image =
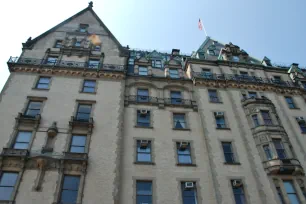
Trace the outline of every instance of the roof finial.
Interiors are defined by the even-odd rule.
[[[93,2],[91,1],[90,0],[88,7],[92,8],[93,6]]]

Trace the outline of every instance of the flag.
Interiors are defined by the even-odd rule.
[[[199,19],[198,26],[199,30],[203,30],[203,26],[202,25],[201,19]]]

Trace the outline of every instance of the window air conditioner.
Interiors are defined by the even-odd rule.
[[[185,182],[185,189],[190,189],[194,188],[194,183],[192,182]]]
[[[224,113],[222,112],[217,112],[216,111],[215,116],[224,116]]]
[[[140,110],[140,114],[145,115],[149,112],[146,110]]]
[[[305,122],[305,121],[303,117],[296,117],[296,120],[299,122]]]

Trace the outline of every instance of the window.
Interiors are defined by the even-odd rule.
[[[91,111],[92,105],[88,104],[79,104],[76,116],[76,120],[81,121],[83,121],[88,122],[90,118]]]
[[[282,203],[280,204],[285,204],[284,200],[280,187],[276,187],[276,188],[280,202]]]
[[[148,68],[146,67],[139,67],[139,75],[143,76],[147,76],[148,74]]]
[[[286,96],[285,99],[289,107],[289,108],[293,109],[297,107],[295,105],[292,97]]]
[[[149,102],[149,93],[148,89],[138,89],[137,92],[137,101],[140,102]]]
[[[94,51],[100,51],[101,50],[101,46],[100,45],[96,45],[95,47],[94,45]]]
[[[306,192],[305,187],[300,187],[305,199],[306,199]]]
[[[128,63],[130,65],[134,65],[134,59],[133,58],[129,58]]]
[[[224,114],[223,112],[216,112],[214,113],[215,117],[216,123],[218,129],[227,128],[226,125],[225,121]]]
[[[86,136],[82,135],[73,135],[72,138],[70,148],[70,152],[77,153],[85,153],[86,138],[87,138]]]
[[[136,204],[151,204],[153,203],[152,196],[152,182],[150,181],[137,181],[136,184]]]
[[[286,154],[282,141],[279,139],[275,139],[271,140],[273,141],[278,157],[280,160],[288,158],[286,156]]]
[[[246,204],[245,195],[242,183],[242,181],[238,180],[232,180],[231,183],[232,183],[232,187],[234,195],[235,201],[236,204]]]
[[[254,125],[255,127],[260,126],[259,119],[258,120],[258,115],[256,114],[254,115],[252,115],[252,119],[254,123]]]
[[[277,83],[278,81],[278,83],[281,82],[281,77],[279,76],[273,76],[275,82]]]
[[[57,48],[61,48],[62,46],[62,42],[64,41],[60,40],[56,40],[55,46],[53,47]]]
[[[264,145],[263,148],[266,155],[267,160],[271,160],[273,157],[271,149],[269,145]]]
[[[78,190],[79,189],[80,177],[78,176],[73,176],[65,175],[63,181],[61,192],[60,203],[66,204],[76,204],[77,200]]]
[[[145,140],[137,140],[137,156],[136,161],[139,162],[151,162],[151,141]]]
[[[82,92],[89,93],[95,93],[95,91],[96,81],[92,80],[84,80]]]
[[[181,104],[182,102],[182,96],[180,91],[171,91],[170,94],[171,100],[171,104]]]
[[[249,94],[249,98],[257,98],[258,97],[256,92],[248,92]]]
[[[194,182],[181,182],[182,197],[183,203],[184,204],[197,204],[197,198],[196,183]]]
[[[222,142],[222,146],[224,154],[226,164],[227,163],[235,163],[234,153],[233,152],[232,147],[232,143],[230,142]]]
[[[169,69],[169,72],[170,78],[180,78],[179,75],[179,73],[177,69]]]
[[[239,62],[239,57],[237,56],[233,56],[232,59],[232,61],[237,62]]]
[[[100,63],[98,59],[90,59],[88,62],[88,68],[99,68],[99,65]]]
[[[18,176],[18,173],[12,172],[2,172],[1,178],[0,181],[0,200],[7,201],[11,200],[11,197],[14,190],[14,188],[16,184]]]
[[[302,82],[303,88],[306,89],[306,82]]]
[[[218,97],[217,92],[216,90],[208,90],[210,102],[219,103],[220,102]]]
[[[42,102],[38,101],[30,101],[27,108],[25,112],[25,116],[30,117],[36,117],[36,115],[40,114],[41,106],[42,106]]]
[[[162,61],[160,60],[152,60],[152,67],[161,68],[162,68]]]
[[[142,127],[150,127],[150,111],[144,110],[138,110],[137,113],[137,126]]]
[[[181,164],[192,164],[191,152],[190,143],[188,142],[177,142],[176,145],[177,145],[177,149],[178,163]]]
[[[16,149],[28,149],[30,141],[31,141],[32,133],[33,132],[25,131],[19,131],[16,138],[14,145],[13,143],[13,148]]]
[[[243,76],[249,76],[248,73],[249,72],[240,71],[240,75]]]
[[[261,111],[261,114],[263,118],[265,126],[266,125],[273,125],[272,120],[270,116],[269,111]]]
[[[214,57],[215,53],[214,50],[209,50],[207,51],[209,55],[213,55]]]
[[[37,83],[35,88],[40,89],[49,89],[50,79],[50,77],[40,77]]]
[[[211,79],[213,75],[210,69],[202,68],[202,76],[207,79]]]
[[[299,200],[296,192],[292,182],[290,181],[283,181],[285,189],[291,204],[299,204],[300,202]]]
[[[87,24],[80,24],[79,28],[79,32],[84,32],[82,33],[87,32],[88,26]]]
[[[186,127],[185,114],[179,113],[174,113],[173,116],[174,128],[177,129],[185,129]]]
[[[76,41],[74,45],[76,47],[80,47],[81,45],[81,41]]]
[[[298,119],[301,117],[296,118],[296,119],[300,127],[302,133],[306,133],[306,123],[304,119]]]
[[[242,93],[242,100],[244,100],[248,99],[247,95],[245,94],[247,93]]]
[[[48,57],[45,64],[50,65],[55,65],[57,61],[58,57]]]

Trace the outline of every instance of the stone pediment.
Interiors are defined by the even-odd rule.
[[[155,50],[146,56],[149,58],[160,59],[164,58],[163,57],[163,56]]]

